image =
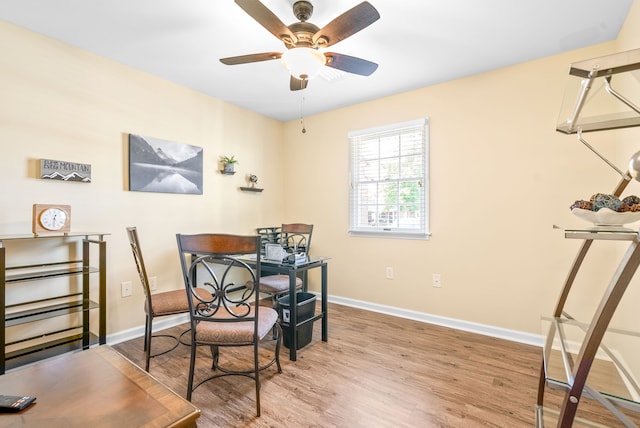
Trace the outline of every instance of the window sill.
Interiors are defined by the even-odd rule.
[[[431,236],[431,233],[411,233],[396,231],[358,231],[350,230],[348,235],[355,237],[380,238],[387,239],[395,239],[418,240],[429,240]]]

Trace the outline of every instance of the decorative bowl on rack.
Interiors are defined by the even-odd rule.
[[[590,222],[597,226],[620,226],[640,220],[640,212],[620,212],[614,211],[608,208],[602,208],[597,211],[576,208],[572,208],[572,213],[583,220]]]

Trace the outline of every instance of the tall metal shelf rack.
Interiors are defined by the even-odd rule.
[[[103,233],[67,233],[47,235],[10,235],[0,236],[0,267],[2,271],[0,284],[0,374],[4,374],[6,370],[77,349],[87,349],[93,345],[106,343],[106,242]],[[77,286],[70,285],[61,287],[62,291],[51,291],[50,284],[57,279],[79,277]],[[14,247],[34,255],[34,261],[26,263],[12,261],[12,251]],[[26,287],[19,293],[23,297],[14,301],[7,301],[7,295],[10,287]],[[63,328],[51,320],[58,317],[72,318]],[[17,333],[15,337],[8,338],[7,329],[24,327],[25,332]],[[97,327],[91,324],[91,312],[97,312]],[[97,290],[92,291],[92,277],[97,277]],[[32,332],[26,325],[41,324]],[[98,266],[91,266],[92,261]]]
[[[537,426],[542,427],[552,419],[558,427],[567,428],[576,424],[582,426],[602,426],[576,417],[582,397],[592,398],[615,417],[626,427],[637,427],[640,420],[640,387],[638,377],[638,356],[640,352],[640,333],[611,327],[611,322],[640,264],[640,232],[619,226],[596,226],[583,229],[564,229],[565,238],[583,240],[560,294],[552,316],[543,318],[547,328],[537,394],[536,417]],[[621,88],[626,92],[633,92],[640,79],[640,49],[634,50],[571,64],[568,85],[556,130],[566,134],[577,134],[579,140],[623,177],[612,193],[619,198],[633,177],[639,180],[640,168],[640,151],[633,156],[630,163],[634,176],[620,170],[583,139],[582,132],[610,130],[640,125],[640,108],[616,89]],[[600,297],[599,303],[590,320],[578,320],[568,313],[567,304],[575,287],[576,278],[591,247],[597,241],[628,241],[628,247],[609,283]],[[565,392],[559,412],[545,407],[546,387],[558,388]],[[595,376],[601,367],[606,367],[613,376]]]

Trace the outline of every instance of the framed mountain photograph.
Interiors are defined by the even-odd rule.
[[[203,148],[134,134],[129,134],[129,191],[193,194],[203,194]]]

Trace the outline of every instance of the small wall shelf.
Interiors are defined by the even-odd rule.
[[[250,187],[241,187],[239,188],[243,191],[256,192],[261,192],[265,189],[260,188]]]
[[[229,172],[229,171],[220,170],[220,173],[224,175],[233,175],[237,172],[233,171]]]

